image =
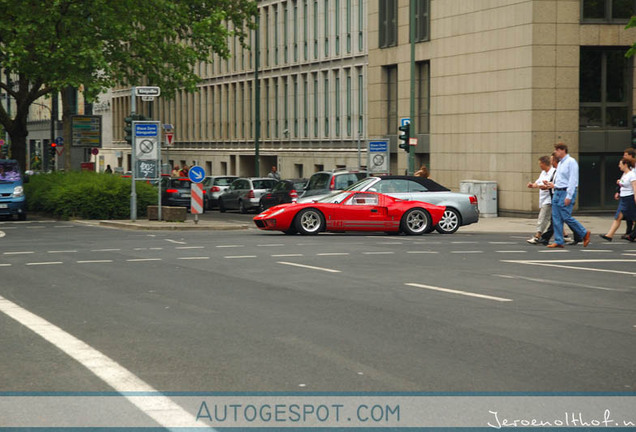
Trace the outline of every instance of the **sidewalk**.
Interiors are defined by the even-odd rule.
[[[257,227],[248,222],[244,223],[234,223],[218,221],[200,220],[196,225],[193,219],[188,218],[185,222],[170,222],[150,221],[146,219],[139,219],[134,222],[130,220],[76,221],[78,223],[133,230],[243,230]],[[495,217],[487,218],[481,217],[478,223],[462,227],[457,232],[464,233],[486,233],[490,232],[501,233],[516,233],[530,237],[535,233],[536,225],[536,218]],[[613,221],[612,216],[574,216],[594,235],[606,233]],[[624,223],[617,233],[624,234]]]

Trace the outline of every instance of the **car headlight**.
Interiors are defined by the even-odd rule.
[[[268,217],[274,217],[284,212],[286,210],[284,209],[280,209],[268,215]]]
[[[14,189],[13,193],[14,197],[20,197],[24,195],[24,191],[23,186],[15,186]]]

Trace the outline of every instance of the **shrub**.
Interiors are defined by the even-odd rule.
[[[41,212],[62,219],[76,218],[89,219],[125,219],[130,217],[130,205],[131,179],[109,174],[90,172],[57,172],[53,173],[32,176],[25,186],[28,211]],[[157,188],[144,182],[138,181],[136,186],[137,200],[137,215],[145,218],[148,205],[157,205]]]

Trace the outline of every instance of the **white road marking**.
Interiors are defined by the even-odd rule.
[[[274,254],[270,256],[273,257],[301,257],[305,255],[301,254]]]
[[[12,266],[12,264],[6,264],[2,263],[4,264],[0,264],[0,267],[5,267]]]
[[[204,246],[178,246],[180,247],[176,247],[174,248],[180,250],[187,249],[204,249]]]
[[[32,251],[18,251],[14,252],[4,252],[4,255],[14,255],[29,254],[33,254],[36,252]]]
[[[215,247],[220,248],[233,248],[244,247],[244,245],[218,245]]]
[[[182,260],[207,260],[211,258],[207,256],[202,256],[200,257],[180,257],[177,259]]]
[[[224,258],[229,259],[234,259],[251,258],[257,258],[257,256],[255,255],[242,255],[240,256],[224,256]]]
[[[286,265],[316,270],[328,272],[333,273],[338,273],[342,271],[338,270],[326,268],[313,266],[311,266],[297,263],[285,262],[280,261],[276,263]]]
[[[570,251],[563,248],[559,248],[561,249],[554,249],[540,250],[537,252],[542,253],[569,253]]]
[[[76,253],[79,251],[75,250],[55,250],[51,251],[47,251],[47,252],[52,254],[55,253]]]
[[[25,228],[30,229],[44,229],[47,227],[41,226],[28,226]]]
[[[479,242],[475,241],[451,241],[451,244],[476,244]]]
[[[491,296],[463,291],[444,288],[414,283],[405,283],[405,285],[420,288],[449,293],[467,296],[480,298],[490,300],[502,302],[510,302],[514,300],[506,298]]]
[[[69,225],[55,225],[54,228],[72,228],[75,226]]]
[[[115,390],[120,393],[139,409],[163,427],[194,427],[199,428],[203,425],[191,414],[126,369],[115,361],[79,339],[51,323],[8,300],[0,295],[0,311],[17,322],[26,327],[56,347],[81,364]],[[144,396],[126,395],[126,392],[144,392],[157,394],[157,396]]]
[[[363,255],[383,255],[394,254],[394,252],[392,251],[368,251],[366,252],[362,252]]]
[[[483,253],[483,251],[471,250],[468,250],[464,251],[451,251],[451,253],[458,254],[476,254]]]
[[[77,261],[75,262],[79,264],[90,263],[112,263],[113,261],[114,260],[109,260],[105,259],[107,260],[85,260]]]
[[[26,263],[25,265],[29,266],[44,265],[52,265],[63,264],[63,262],[57,261],[55,262],[38,262]]]
[[[333,252],[335,253],[319,253],[315,254],[318,256],[343,256],[350,255],[350,253],[339,253]]]
[[[495,241],[490,241],[487,243],[497,245],[517,244],[518,244],[518,242],[514,242],[500,241],[501,242]]]
[[[612,262],[623,262],[634,263],[636,260],[632,259],[582,259],[578,260],[554,260],[550,261],[524,260],[502,260],[502,262],[517,263],[517,264],[545,266],[572,269],[576,270],[600,272],[621,274],[636,275],[636,272],[632,272],[616,270],[592,268],[574,266],[562,265],[556,263],[561,263],[565,264],[570,263],[589,263]]]
[[[404,243],[402,242],[379,242],[376,244],[381,245],[400,245]]]
[[[500,253],[527,253],[527,251],[525,250],[498,250],[495,252]]]
[[[285,246],[284,244],[257,244],[257,247],[274,247]]]
[[[559,285],[564,285],[579,288],[593,289],[597,290],[608,291],[623,292],[627,292],[630,290],[622,289],[618,289],[588,285],[577,283],[573,283],[562,281],[558,281],[550,279],[546,279],[526,277],[522,276],[496,274],[492,276],[510,279],[516,279],[525,280],[542,284]]]
[[[0,231],[0,238],[1,238],[5,237],[5,233],[2,231]]]
[[[152,247],[147,249],[151,250],[163,250],[163,248],[161,247]]]
[[[171,239],[164,239],[165,241],[177,244],[186,244],[186,242],[173,240]]]
[[[440,252],[436,251],[408,251],[405,253],[410,254],[437,254]]]
[[[609,253],[614,252],[616,251],[610,250],[601,250],[587,249],[583,249],[582,252],[587,253]]]
[[[125,261],[130,262],[137,262],[154,261],[160,261],[163,259],[159,258],[139,258],[137,259],[128,259]]]
[[[104,252],[117,251],[121,251],[121,249],[94,249],[96,250],[91,250],[91,252]]]

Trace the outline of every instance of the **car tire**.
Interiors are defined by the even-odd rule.
[[[294,225],[297,231],[302,235],[315,235],[324,230],[325,224],[325,219],[321,212],[316,209],[308,208],[309,209],[304,209],[297,214]]]
[[[240,213],[245,214],[249,211],[247,209],[244,205],[243,201],[241,200],[239,200],[239,209]]]
[[[218,203],[219,211],[219,212],[224,213],[225,213],[227,209],[226,208],[222,199],[219,199]]]
[[[429,228],[431,224],[431,217],[425,209],[421,208],[414,208],[409,210],[403,215],[401,223],[401,230],[408,235],[420,235],[425,233],[427,228]]]
[[[440,234],[452,234],[457,231],[461,224],[461,217],[456,210],[451,208],[447,208],[444,212],[443,216],[435,228]]]

